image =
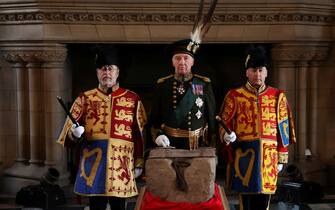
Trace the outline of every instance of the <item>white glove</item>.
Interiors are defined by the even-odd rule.
[[[277,169],[277,173],[281,172],[283,168],[283,164],[279,163],[278,162]]]
[[[85,130],[83,126],[78,126],[78,128],[76,124],[73,124],[71,128],[71,131],[73,135],[77,138],[80,138],[84,132]]]
[[[170,142],[167,136],[165,135],[160,135],[155,139],[155,143],[159,146],[163,147],[167,147],[170,146]]]
[[[236,136],[235,132],[232,131],[229,135],[227,132],[224,134],[224,140],[226,143],[227,144],[231,143],[229,142],[234,142],[236,140]]]
[[[142,174],[143,170],[142,168],[135,168],[135,180],[137,178]]]

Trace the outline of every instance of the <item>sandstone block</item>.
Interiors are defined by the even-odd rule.
[[[215,157],[215,148],[200,148],[194,151],[178,149],[170,149],[158,148],[151,151],[145,167],[147,180],[146,178],[147,190],[164,200],[179,202],[189,202],[196,203],[206,201],[213,197],[214,191],[215,173],[216,168]],[[181,190],[178,186],[176,170],[172,163],[183,163],[181,167],[179,168],[184,177],[187,187],[185,190]]]

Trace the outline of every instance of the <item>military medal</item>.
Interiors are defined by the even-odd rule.
[[[192,84],[192,88],[193,94],[198,95],[203,95],[203,86],[199,84]]]
[[[200,97],[198,97],[195,102],[195,103],[200,109],[202,107],[204,102],[203,101]]]
[[[200,119],[202,115],[202,113],[199,109],[195,115],[198,119]]]
[[[185,92],[185,90],[182,82],[177,89],[178,93],[180,94],[184,94]]]

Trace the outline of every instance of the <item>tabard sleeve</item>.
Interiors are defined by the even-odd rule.
[[[226,124],[229,129],[234,130],[234,125],[233,125],[235,113],[236,113],[237,106],[235,98],[232,92],[233,91],[229,91],[225,97],[223,102],[221,106],[219,115],[221,118]],[[220,124],[219,129],[219,137],[221,141],[222,145],[222,149],[221,152],[223,156],[224,161],[228,163],[233,161],[233,154],[231,144],[226,145],[228,144],[225,143],[223,138],[226,131]]]
[[[236,112],[237,106],[234,95],[233,95],[232,91],[229,91],[225,97],[220,109],[220,113],[219,115],[221,118],[226,124],[229,129],[234,130],[233,124],[233,120]],[[223,137],[225,133],[225,132],[224,128],[220,125],[219,127],[219,131],[220,137],[221,142],[224,142]]]
[[[85,106],[84,107],[85,98],[84,94],[82,94],[78,97],[77,97],[70,110],[70,112],[76,121],[80,123],[80,121],[84,112]],[[72,122],[69,117],[67,117],[62,130],[57,140],[57,142],[63,145],[64,146],[66,145],[68,140],[74,140],[70,131],[70,129],[73,123]]]
[[[145,125],[147,122],[147,118],[145,110],[143,105],[141,101],[139,100],[137,104],[136,111],[136,121],[134,125],[133,134],[134,148],[135,167],[140,167],[140,168],[144,167],[144,136],[143,136]]]
[[[296,142],[296,139],[294,127],[294,123],[292,113],[286,97],[284,93],[280,92],[278,99],[277,108],[277,112],[278,134],[278,159],[279,163],[287,163],[288,161],[288,145]]]

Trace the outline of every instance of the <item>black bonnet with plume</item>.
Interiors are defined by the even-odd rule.
[[[203,12],[205,4],[205,0],[201,0],[199,6],[198,13],[197,11],[197,15],[195,18],[195,22],[189,39],[185,39],[177,41],[171,44],[168,49],[169,54],[172,56],[177,53],[185,53],[190,55],[194,57],[198,50],[203,39],[207,33],[211,25],[211,19],[213,15],[217,2],[217,0],[210,0],[210,1],[207,14],[204,15]]]

